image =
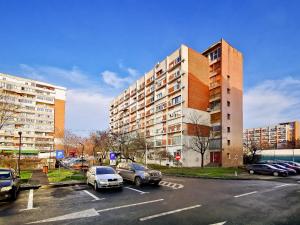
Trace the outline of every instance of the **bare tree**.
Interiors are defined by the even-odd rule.
[[[147,141],[143,134],[139,133],[134,134],[132,133],[110,133],[110,139],[109,143],[110,147],[116,151],[120,157],[120,158],[128,160],[135,161],[137,157],[139,157],[143,158],[145,154],[146,147],[146,145],[149,150],[153,147],[151,143]]]
[[[254,163],[256,159],[258,152],[262,150],[262,146],[260,142],[259,143],[254,140],[251,138],[247,140],[246,143],[242,144],[244,145],[244,154],[247,155],[251,155],[251,162]]]
[[[77,152],[78,148],[78,145],[81,140],[81,137],[80,137],[68,130],[65,130],[64,135],[63,143],[65,152],[66,152],[66,155],[69,155],[70,151],[76,149]]]
[[[204,155],[207,150],[209,146],[210,141],[213,137],[211,133],[210,132],[210,127],[206,125],[203,125],[203,117],[196,113],[194,113],[189,116],[189,122],[190,122],[189,126],[191,127],[191,131],[192,135],[190,148],[196,152],[200,153],[201,155],[201,166],[203,169],[204,165]]]
[[[13,102],[15,101],[14,97],[9,95],[6,91],[1,88],[0,91],[0,130],[11,121],[12,121],[18,118],[18,112],[19,106]]]

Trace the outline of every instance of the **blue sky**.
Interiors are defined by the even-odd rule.
[[[77,132],[86,132],[97,129],[104,129],[108,127],[107,119],[108,113],[107,108],[109,101],[133,80],[149,70],[154,64],[179,47],[183,43],[201,52],[222,37],[244,54],[244,127],[263,125],[288,120],[299,119],[300,105],[300,51],[299,47],[300,27],[299,1],[254,1],[225,1],[217,0],[213,1],[143,0],[104,1],[80,0],[43,0],[11,1],[0,0],[1,17],[0,22],[1,31],[0,38],[0,71],[6,73],[37,79],[68,87],[67,128]]]

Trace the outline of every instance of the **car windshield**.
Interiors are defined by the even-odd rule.
[[[101,168],[97,168],[96,170],[96,174],[98,175],[109,174],[115,174],[116,173],[114,169],[109,167],[105,167]]]
[[[133,163],[132,162],[132,167],[136,170],[142,170],[143,171],[147,169],[148,168],[144,166],[139,164]]]
[[[0,171],[0,180],[6,179],[10,179],[11,178],[10,171],[2,171],[4,170]]]
[[[276,167],[272,165],[269,165],[267,166],[273,169],[278,169]]]

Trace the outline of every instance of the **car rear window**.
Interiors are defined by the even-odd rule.
[[[0,170],[0,179],[10,179],[11,178],[11,174],[10,171],[6,171],[2,170],[1,172]]]
[[[114,169],[109,167],[105,167],[103,168],[96,168],[96,173],[97,175],[106,174],[115,174],[116,173]]]

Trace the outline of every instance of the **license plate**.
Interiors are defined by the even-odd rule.
[[[111,182],[108,184],[113,185],[118,185],[118,182]]]

